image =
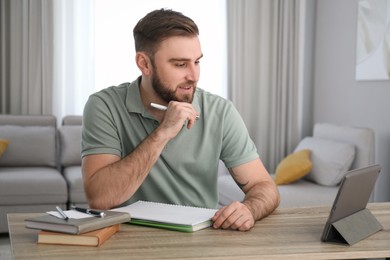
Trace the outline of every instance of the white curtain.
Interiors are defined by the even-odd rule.
[[[1,0],[0,5],[0,49],[1,53],[0,58],[0,113],[17,114],[52,114],[52,64],[53,42],[51,41],[53,34],[52,0],[38,0],[34,1],[18,0]]]
[[[58,1],[50,0],[0,0],[0,44],[1,48],[0,65],[0,114],[53,114],[58,118],[59,124],[64,115],[73,114],[80,114],[80,107],[83,107],[88,96],[94,92],[94,51],[93,0],[62,0]]]
[[[59,120],[66,115],[80,115],[88,96],[95,91],[94,42],[94,0],[53,0],[53,7],[55,29],[53,39],[54,47],[53,96],[53,113]]]
[[[301,137],[300,114],[299,108],[300,96],[300,43],[300,25],[299,19],[302,1],[296,0],[249,0],[243,1],[227,0],[228,22],[228,66],[229,98],[233,101],[240,112],[257,147],[262,160],[269,171],[273,172],[280,161],[295,148]]]

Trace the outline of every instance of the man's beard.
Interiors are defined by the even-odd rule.
[[[176,89],[172,90],[162,83],[158,74],[155,68],[152,77],[152,86],[155,91],[162,99],[168,103],[171,101],[176,101],[183,102],[192,103],[194,95],[196,88],[196,83],[193,81],[188,81],[176,87],[181,87],[179,86],[184,85],[186,86],[191,85],[193,90],[191,94],[189,94],[179,97],[176,94]]]

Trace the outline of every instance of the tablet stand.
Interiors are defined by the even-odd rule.
[[[382,225],[379,222],[371,212],[366,208],[340,220],[331,223],[331,227],[330,231],[324,241],[329,242],[333,242],[347,244],[351,245],[359,241],[364,239],[373,234],[383,229]]]

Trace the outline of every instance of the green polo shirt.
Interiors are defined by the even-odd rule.
[[[258,158],[257,150],[249,135],[241,117],[231,102],[201,89],[197,88],[194,97],[193,106],[199,112],[200,117],[191,129],[183,128],[174,139],[168,142],[156,163],[141,186],[133,196],[122,205],[130,204],[138,200],[143,200],[211,208],[216,208],[218,201],[217,181],[219,160],[223,161],[228,169]],[[82,156],[94,154],[115,154],[122,158],[131,153],[137,145],[158,127],[159,123],[152,115],[147,112],[141,101],[139,87],[140,77],[133,82],[107,88],[90,96],[84,108],[82,140]]]

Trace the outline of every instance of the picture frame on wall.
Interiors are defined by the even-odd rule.
[[[356,80],[360,81],[367,80],[390,80],[390,0],[358,0],[358,7],[357,30],[356,61]]]

